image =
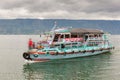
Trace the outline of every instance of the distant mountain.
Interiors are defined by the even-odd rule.
[[[74,27],[77,28],[91,28],[100,29],[106,32],[108,32],[112,34],[120,34],[120,21],[118,20],[75,20],[59,19],[42,19],[44,20],[38,19],[0,19],[0,34],[41,34],[39,33],[47,31],[51,30],[51,29],[54,25],[55,20],[57,22],[57,26],[60,27],[71,27],[71,25],[74,29]]]

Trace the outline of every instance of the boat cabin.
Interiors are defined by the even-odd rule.
[[[104,33],[103,32],[103,31],[95,29],[90,29],[76,28],[70,28],[72,29],[67,29],[63,30],[65,29],[56,30],[54,33],[52,42],[52,46],[56,46],[54,47],[59,46],[62,48],[64,48],[66,46],[70,46],[71,44],[71,46],[75,45],[79,45],[79,46],[83,44],[84,43],[85,45],[85,42],[88,46],[97,45],[101,43],[102,43],[103,39],[102,37]]]

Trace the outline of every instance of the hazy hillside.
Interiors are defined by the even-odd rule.
[[[57,26],[61,27],[66,26],[78,27],[85,28],[92,28],[101,29],[112,34],[120,34],[120,21],[114,20],[73,20],[57,19],[47,19],[43,20],[37,19],[0,19],[0,34],[40,34],[42,32],[49,31],[53,26],[55,21],[57,22]]]

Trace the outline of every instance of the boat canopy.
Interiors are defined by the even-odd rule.
[[[65,33],[78,34],[103,34],[105,33],[101,30],[95,29],[91,29],[85,28],[87,29],[83,28],[68,28],[70,29],[64,28],[60,28],[62,29],[57,29],[54,31],[52,32],[59,33]]]
[[[105,33],[101,30],[95,29],[90,29],[78,28],[71,28],[70,31],[70,33],[75,34],[102,34]]]

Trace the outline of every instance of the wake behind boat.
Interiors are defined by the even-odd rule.
[[[75,28],[53,28],[51,32],[50,30],[50,33],[46,35],[46,39],[48,40],[42,41],[37,42],[37,44],[36,46],[30,38],[29,45],[29,49],[28,51],[23,53],[23,57],[27,60],[32,61],[46,61],[56,59],[63,59],[72,58],[88,56],[100,54],[106,52],[110,52],[110,51],[115,48],[110,43],[106,35],[102,30],[92,29]]]

